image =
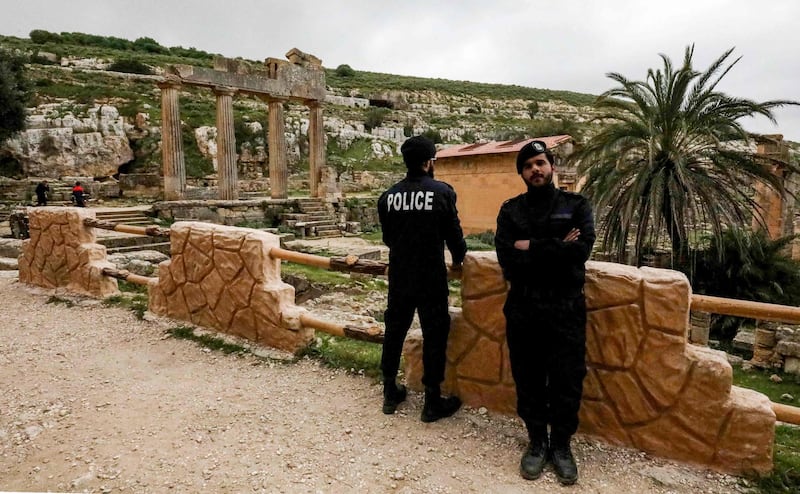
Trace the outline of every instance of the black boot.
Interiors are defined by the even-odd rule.
[[[520,463],[520,473],[522,477],[528,480],[537,480],[541,475],[547,462],[548,456],[548,445],[547,434],[534,436],[531,440],[528,447],[522,457]]]
[[[570,448],[570,443],[568,439],[567,440],[551,441],[550,459],[553,465],[557,478],[562,485],[572,485],[578,480],[578,472],[576,464]]]
[[[425,396],[423,408],[420,419],[424,422],[433,422],[453,415],[461,406],[461,400],[455,396],[443,398],[438,387],[426,387],[425,392]]]
[[[407,393],[405,386],[396,384],[394,380],[392,380],[385,383],[383,392],[384,396],[383,406],[382,410],[384,414],[394,414],[398,405],[406,399]]]

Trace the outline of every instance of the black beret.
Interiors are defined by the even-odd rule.
[[[538,140],[534,140],[524,145],[520,150],[516,158],[516,167],[518,174],[521,174],[525,162],[532,157],[543,153],[545,154],[550,164],[553,165],[554,161],[553,154],[547,148],[546,144],[542,141]]]
[[[407,167],[419,167],[429,160],[435,157],[436,151],[435,145],[431,140],[421,136],[414,136],[406,140],[401,147],[401,152],[405,163]]]

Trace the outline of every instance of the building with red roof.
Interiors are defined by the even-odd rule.
[[[437,179],[445,181],[455,188],[458,198],[457,206],[465,234],[478,233],[495,230],[498,211],[504,201],[526,191],[526,186],[516,171],[516,157],[518,152],[524,145],[533,140],[542,140],[556,156],[556,185],[565,190],[575,191],[578,183],[575,169],[564,168],[558,165],[573,151],[573,138],[568,135],[559,135],[507,141],[495,141],[447,147],[438,151],[436,155],[435,174]]]

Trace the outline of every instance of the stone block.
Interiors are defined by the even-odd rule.
[[[496,252],[492,251],[490,252],[469,252],[465,258],[463,264],[462,289],[462,298],[468,299],[483,295],[492,294],[506,291],[507,286],[497,259]]]
[[[586,282],[585,289],[587,309],[591,310],[601,308],[635,303],[640,297],[642,274],[636,267],[597,261],[591,261],[586,263]]]
[[[800,375],[800,358],[787,356],[784,359],[784,366],[783,368],[784,372],[796,375]]]
[[[471,349],[457,366],[457,377],[492,384],[499,384],[501,380],[501,370],[504,364],[502,357],[501,344],[484,337],[479,337]]]
[[[685,354],[685,339],[674,335],[670,335],[651,329],[648,333],[636,364],[635,372],[645,390],[652,397],[655,404],[662,409],[671,405],[677,400],[679,392],[686,381],[690,368],[690,363]]]
[[[600,365],[617,368],[628,368],[633,364],[645,331],[641,324],[641,316],[639,307],[635,305],[626,305],[591,311],[587,313],[587,361],[595,365]]]
[[[451,309],[450,313],[451,317],[451,326],[446,350],[448,364],[458,363],[468,351],[471,351],[479,335],[478,331],[464,318],[460,309]]]
[[[658,417],[659,412],[649,400],[646,393],[636,379],[633,372],[598,370],[598,375],[603,387],[608,393],[611,403],[623,425],[636,424],[649,422]]]
[[[641,268],[644,278],[644,303],[645,321],[649,326],[658,328],[671,333],[687,337],[689,325],[689,306],[691,291],[688,279],[680,272],[668,270],[643,267]]]
[[[773,465],[772,456],[775,422],[775,415],[771,407],[769,399],[761,393],[734,386],[731,390],[730,404],[731,412],[730,418],[722,432],[718,445],[713,465],[725,471],[766,473],[772,470]]]
[[[775,349],[777,353],[785,357],[800,357],[800,343],[792,341],[783,340],[778,343]]]
[[[506,299],[506,292],[503,292],[474,299],[467,299],[462,301],[462,308],[464,316],[473,326],[488,337],[497,341],[501,341],[505,339],[505,328],[506,322],[502,308]]]

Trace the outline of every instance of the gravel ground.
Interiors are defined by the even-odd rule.
[[[105,307],[93,300],[77,300],[74,306],[47,302],[52,292],[27,288],[17,283],[16,272],[0,273],[0,321],[0,491],[116,492],[461,493],[571,492],[578,493],[727,493],[744,491],[744,480],[655,459],[640,452],[612,447],[580,436],[573,443],[581,475],[578,485],[561,488],[551,471],[532,483],[520,478],[517,465],[525,444],[525,433],[518,419],[466,408],[451,418],[430,424],[420,423],[421,396],[413,393],[393,417],[380,413],[381,389],[372,379],[324,367],[312,360],[286,361],[269,352],[239,356],[210,351],[190,341],[173,339],[165,331],[176,323],[160,320],[138,321],[129,310]]]

